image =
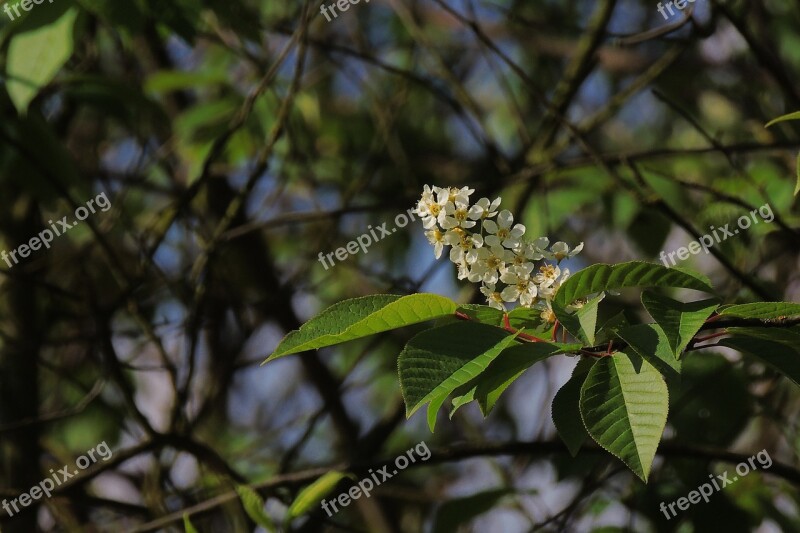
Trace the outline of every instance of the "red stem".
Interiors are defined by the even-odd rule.
[[[459,311],[455,311],[455,316],[457,319],[469,321],[473,320],[472,318],[465,314]]]
[[[699,342],[703,342],[709,340],[727,335],[728,335],[728,331],[723,331],[725,332],[720,332],[712,334],[707,335],[702,337],[698,337],[694,339],[695,343]]]
[[[509,317],[507,313],[504,313],[503,322],[504,320],[504,329],[511,333],[518,334],[517,337],[531,342],[546,342],[545,340],[528,334],[523,333],[519,333],[515,328],[511,327]]]
[[[548,342],[545,340],[525,333],[521,333],[510,325],[508,314],[505,312],[503,319],[504,324],[503,329],[513,334],[519,334],[516,336],[520,339],[532,342]],[[468,321],[478,321],[463,313],[456,310],[455,315],[457,319]]]
[[[609,355],[605,353],[599,353],[593,352],[586,350],[580,349],[580,353],[585,356],[597,358],[601,358]]]

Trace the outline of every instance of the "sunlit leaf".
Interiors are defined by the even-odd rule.
[[[639,477],[646,482],[660,440],[666,423],[669,403],[667,387],[661,374],[651,365],[637,356],[620,353],[600,358],[593,366],[581,389],[580,410],[587,431],[598,444],[621,460]]]
[[[19,114],[25,114],[29,104],[42,88],[52,81],[55,76],[71,56],[73,52],[73,29],[79,10],[73,7],[67,11],[55,22],[21,34],[14,36],[8,49],[6,71],[8,77],[7,90]]]
[[[375,295],[352,299],[337,303],[302,325],[300,329],[289,333],[281,342],[267,361],[295,353],[334,345],[386,331],[450,315],[455,312],[457,305],[449,299],[433,294],[414,294],[409,296],[389,295]]]

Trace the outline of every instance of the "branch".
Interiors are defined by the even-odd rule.
[[[494,444],[466,445],[435,451],[427,461],[409,464],[407,470],[458,461],[476,457],[519,456],[540,456],[569,453],[564,443],[553,441],[543,442],[514,442]],[[370,469],[375,470],[394,464],[393,459],[376,462],[333,465],[325,468],[318,468],[275,477],[263,483],[252,485],[253,489],[259,491],[265,496],[280,487],[298,486],[312,482],[326,473],[332,471],[348,471],[358,475],[367,474]],[[731,452],[726,450],[667,443],[662,443],[656,453],[663,457],[702,460],[736,464],[747,461],[752,455]],[[229,491],[185,509],[172,513],[134,529],[132,533],[142,533],[159,530],[183,519],[184,514],[192,516],[208,512],[238,497],[235,491]],[[767,472],[800,487],[800,470],[792,466],[774,461]],[[606,451],[597,446],[586,446],[581,449],[583,453],[607,455]]]

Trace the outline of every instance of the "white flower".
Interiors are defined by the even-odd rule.
[[[428,185],[424,185],[423,192],[415,210],[418,214],[422,214],[422,210],[424,205],[431,202],[435,202],[435,193],[436,187],[432,188]]]
[[[540,316],[544,322],[550,324],[555,323],[557,318],[552,308],[551,300],[540,300],[535,306],[535,308],[541,311]]]
[[[475,192],[475,190],[468,187],[457,188],[455,187],[451,187],[447,189],[448,193],[447,201],[457,204],[469,205],[469,196]]]
[[[481,283],[481,291],[491,306],[504,311],[504,302],[519,302],[522,306],[541,310],[543,319],[553,323],[555,319],[549,302],[569,276],[569,270],[558,267],[562,260],[576,255],[583,250],[583,242],[573,249],[563,242],[557,242],[551,246],[547,236],[531,241],[522,240],[527,228],[521,224],[514,224],[513,214],[507,210],[498,211],[501,203],[500,197],[492,201],[483,197],[472,207],[468,202],[475,190],[468,187],[439,187],[426,185],[414,211],[423,221],[426,239],[433,245],[436,258],[440,258],[446,246],[450,246],[449,259],[457,266],[458,278]],[[551,260],[535,272],[534,261]],[[583,302],[575,302],[571,307],[578,308]],[[479,224],[480,231],[474,228]]]
[[[556,292],[564,282],[565,283],[570,276],[570,272],[569,269],[564,269],[561,273],[560,277],[553,286],[555,288]]]
[[[455,228],[447,231],[444,237],[444,243],[453,247],[450,252],[450,260],[457,264],[466,263],[466,256],[470,251],[483,246],[483,240],[481,236],[472,234],[460,228]]]
[[[467,257],[467,262],[471,264],[469,279],[474,282],[482,281],[488,284],[493,284],[497,282],[500,276],[500,273],[505,272],[507,263],[512,262],[514,258],[513,254],[499,246],[493,246],[489,247],[484,247],[468,252]]]
[[[497,215],[497,210],[501,202],[501,198],[495,199],[491,204],[488,198],[481,198],[477,203],[470,208],[469,213],[469,218],[472,220],[491,218]]]
[[[552,286],[561,273],[560,268],[556,265],[544,265],[539,268],[539,273],[534,276],[534,283],[541,289],[546,289]]]
[[[447,190],[435,187],[431,190],[430,186],[425,185],[422,196],[417,205],[415,212],[421,217],[424,229],[430,229],[435,226],[439,218],[443,213],[447,201],[448,195]]]
[[[437,260],[441,257],[443,250],[444,245],[446,244],[445,239],[445,234],[438,228],[433,229],[425,232],[425,236],[426,236],[430,244],[434,245],[435,256]]]
[[[573,257],[582,251],[585,243],[582,242],[578,245],[571,251],[566,243],[562,242],[557,242],[551,247],[551,251],[555,259],[559,261],[559,262],[565,258],[569,258]]]
[[[489,306],[500,310],[505,312],[505,307],[500,293],[495,290],[495,284],[491,283],[483,286],[480,289],[481,293],[487,298],[487,302]]]
[[[460,280],[467,279],[470,273],[469,269],[469,265],[468,265],[465,260],[458,263],[456,263],[457,267],[457,278]]]
[[[512,262],[512,266],[516,268],[521,268],[525,269],[529,274],[534,268],[534,264],[528,261],[528,258],[522,252],[524,248],[525,243],[523,243],[521,247],[514,251],[514,257]]]
[[[445,215],[441,225],[445,229],[450,229],[458,227],[465,228],[470,228],[476,225],[477,223],[468,219],[469,209],[469,205],[459,202],[453,203],[448,201],[445,206]]]
[[[555,294],[563,283],[569,278],[570,274],[569,270],[565,268],[562,272],[556,265],[555,270],[556,273],[552,282],[548,285],[543,286],[539,284],[539,295],[549,300],[552,299]],[[553,268],[549,264],[548,267]],[[549,276],[546,281],[549,281]],[[548,268],[548,274],[550,271]]]
[[[546,249],[549,244],[549,239],[546,237],[540,237],[532,242],[525,243],[523,250],[523,252],[526,258],[533,261],[538,261],[547,258],[552,259],[549,253]]]
[[[502,299],[507,302],[512,302],[519,299],[521,305],[525,307],[530,307],[537,295],[537,287],[530,278],[530,270],[524,269],[515,269],[507,271],[501,275],[500,280],[508,286],[501,293]]]
[[[512,249],[520,246],[520,239],[525,232],[525,226],[520,224],[514,225],[512,228],[513,222],[513,216],[509,210],[504,210],[499,213],[496,224],[493,220],[484,220],[483,225],[483,229],[489,234],[484,238],[488,246],[501,245]]]

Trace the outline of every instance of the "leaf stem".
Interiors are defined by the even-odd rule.
[[[580,352],[582,355],[595,358],[600,358],[609,356],[610,354],[603,352],[599,353],[590,351],[589,350],[581,349]]]
[[[720,332],[700,337],[696,337],[694,340],[695,343],[700,342],[702,342],[716,338],[718,338],[730,334],[726,331],[722,331],[724,332]]]
[[[524,333],[518,332],[520,331],[512,327],[511,327],[508,314],[504,312],[503,319],[503,329],[513,334],[517,334],[517,338],[531,342],[547,342],[546,340]],[[456,310],[454,314],[458,320],[481,322],[478,320],[473,318],[466,314]]]
[[[523,339],[532,342],[548,342],[543,339],[524,333],[519,333],[519,331],[512,327],[511,327],[509,318],[508,313],[504,313],[503,319],[504,323],[504,329],[509,332],[513,334],[518,334],[517,338]]]

